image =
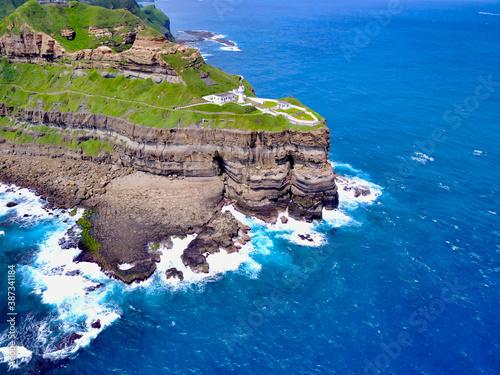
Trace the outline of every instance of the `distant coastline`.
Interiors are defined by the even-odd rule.
[[[187,30],[178,32],[175,36],[178,43],[190,45],[194,43],[199,43],[207,41],[217,43],[223,46],[220,48],[224,50],[236,51],[240,51],[236,42],[233,41],[226,38],[225,35],[219,34],[211,31],[203,30]]]

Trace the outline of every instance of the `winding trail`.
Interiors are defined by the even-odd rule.
[[[94,97],[118,101],[125,103],[140,104],[152,108],[175,112],[186,112],[215,115],[220,114],[240,116],[257,116],[261,114],[240,114],[232,112],[209,112],[185,109],[176,109],[175,106],[167,107],[158,106],[140,101],[123,99],[96,94],[91,94],[70,90],[66,90],[55,92],[39,92],[32,90],[28,90],[16,84],[10,83],[0,83],[0,85],[16,87],[23,91],[33,95],[50,95],[73,94],[80,95],[84,97]],[[287,119],[291,123],[297,125],[315,126],[319,124],[319,120],[311,124],[305,123],[299,120],[291,119],[291,116],[285,113],[274,113],[270,111],[265,111],[260,108],[258,108],[263,114],[281,115]],[[209,102],[205,103],[197,103],[194,105],[210,104]],[[311,116],[315,117],[311,112]],[[306,113],[310,113],[306,111]]]

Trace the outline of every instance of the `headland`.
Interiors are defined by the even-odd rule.
[[[82,221],[81,260],[96,261],[109,273],[127,282],[146,278],[154,272],[159,256],[154,245],[175,236],[199,233],[183,255],[183,263],[197,272],[208,272],[206,254],[218,251],[238,251],[239,244],[248,240],[248,230],[228,213],[221,213],[223,203],[232,203],[237,210],[270,222],[276,221],[279,212],[287,210],[291,217],[308,221],[321,219],[323,211],[337,208],[338,197],[334,174],[329,161],[330,133],[322,117],[293,98],[258,99],[252,86],[241,77],[230,75],[206,63],[196,49],[177,43],[155,23],[123,8],[113,10],[77,2],[43,5],[31,0],[0,21],[0,180],[33,189],[44,196],[51,205],[71,210],[75,207],[85,207],[89,211]],[[127,270],[119,269],[123,262],[132,265]]]

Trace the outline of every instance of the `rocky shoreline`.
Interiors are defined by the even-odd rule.
[[[86,208],[93,213],[88,219],[93,223],[93,232],[101,247],[97,254],[91,252],[79,240],[75,230],[71,229],[60,241],[61,248],[69,248],[78,245],[82,251],[75,261],[97,262],[106,273],[127,283],[147,279],[156,269],[161,253],[147,244],[164,242],[172,236],[183,236],[194,233],[200,233],[183,254],[183,263],[197,272],[208,272],[207,255],[223,249],[229,252],[237,251],[249,238],[246,234],[250,229],[237,221],[228,213],[221,214],[220,210],[225,200],[222,194],[222,182],[220,178],[176,178],[152,175],[126,168],[80,160],[34,156],[28,158],[24,156],[7,155],[0,158],[0,182],[31,189],[48,201],[47,209],[55,208],[70,209],[77,206]],[[120,264],[132,264],[131,268],[124,270],[120,269]]]
[[[196,233],[198,237],[190,243],[182,257],[183,264],[196,272],[208,272],[207,255],[222,249],[229,252],[237,251],[248,239],[248,229],[220,209],[228,201],[240,212],[271,222],[278,220],[278,213],[287,210],[291,218],[310,221],[322,218],[323,209],[332,210],[338,206],[338,193],[329,159],[330,133],[325,123],[313,129],[301,130],[291,125],[284,127],[261,126],[266,118],[260,118],[256,129],[228,125],[236,120],[193,117],[187,126],[174,112],[158,106],[154,124],[118,114],[106,115],[91,108],[102,104],[83,105],[71,109],[65,108],[64,101],[46,105],[42,99],[32,103],[23,99],[10,100],[7,94],[0,104],[0,181],[32,189],[48,201],[50,207],[69,209],[77,206],[87,208],[84,236],[97,239],[98,245],[92,248],[82,240],[79,245],[83,251],[77,260],[95,261],[111,275],[128,283],[149,277],[155,270],[160,257],[157,244],[172,237]],[[191,48],[145,32],[142,24],[127,35],[129,48],[117,53],[104,44],[96,48],[68,52],[51,36],[25,25],[20,31],[0,34],[0,55],[7,58],[13,69],[5,69],[4,80],[9,83],[20,65],[34,64],[50,69],[53,64],[64,71],[56,78],[91,82],[95,79],[112,79],[126,81],[137,78],[163,84],[188,85],[192,78],[198,80],[205,74],[201,67],[207,68],[199,52]],[[192,38],[210,39],[230,47],[235,44],[212,32],[189,31]],[[35,95],[16,83],[7,92]],[[106,35],[112,31],[89,26],[89,33]],[[139,111],[128,98],[125,105],[131,112]],[[221,85],[226,85],[237,77],[219,79]],[[169,277],[180,277],[178,270],[170,270]],[[64,38],[72,36],[70,30],[61,30]],[[191,95],[197,95],[199,88],[195,83]],[[96,103],[113,98],[102,96]]]

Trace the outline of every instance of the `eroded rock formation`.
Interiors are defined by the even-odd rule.
[[[82,69],[101,68],[105,69],[110,68],[119,69],[126,77],[141,78],[151,78],[157,83],[165,82],[174,83],[183,83],[182,79],[175,70],[163,59],[162,55],[183,55],[186,68],[197,68],[204,63],[200,53],[188,46],[171,42],[165,37],[144,36],[137,33],[127,33],[125,37],[127,42],[133,43],[131,48],[117,54],[109,47],[104,45],[94,49],[85,49],[69,53],[52,37],[42,32],[36,32],[27,26],[23,26],[21,33],[9,33],[0,35],[0,56],[8,57],[12,62],[21,63],[33,63],[44,64],[48,61],[67,59],[72,60],[77,67]],[[71,37],[71,30],[63,29],[64,37]],[[92,30],[96,33],[100,30]]]
[[[278,211],[288,209],[292,217],[309,220],[321,218],[322,208],[333,209],[338,205],[338,196],[333,173],[328,157],[329,144],[329,130],[325,127],[315,131],[296,131],[290,129],[278,132],[262,131],[249,131],[237,129],[187,128],[160,129],[140,126],[118,118],[84,113],[63,113],[36,109],[10,108],[0,103],[0,115],[35,125],[42,124],[55,128],[70,142],[74,130],[84,130],[86,135],[81,135],[83,141],[90,137],[111,143],[114,151],[87,158],[100,163],[114,164],[162,176],[208,177],[221,176],[224,180],[224,194],[227,199],[235,200],[237,209],[267,220],[276,220]],[[81,150],[72,150],[66,147],[54,147],[31,144],[22,145],[12,144],[12,149],[27,155],[40,155],[82,158]],[[41,134],[23,128],[28,135],[36,137]]]

